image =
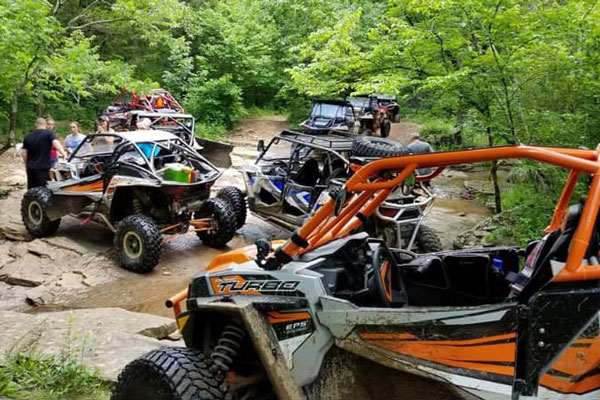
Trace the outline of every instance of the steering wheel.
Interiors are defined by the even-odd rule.
[[[103,173],[103,161],[97,156],[92,156],[88,161],[85,166],[83,171],[83,175],[89,176]]]
[[[373,270],[373,278],[375,285],[375,289],[379,299],[384,307],[390,307],[394,302],[394,298],[392,288],[392,282],[393,272],[397,267],[392,255],[385,245],[380,243],[370,244],[372,250],[371,263]]]
[[[286,162],[282,160],[276,160],[273,164],[273,168],[272,173],[278,176],[286,177],[288,173],[287,172],[287,168],[288,166]]]

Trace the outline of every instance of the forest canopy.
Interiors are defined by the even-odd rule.
[[[599,139],[597,109],[600,66],[600,10],[593,0],[493,0],[396,0],[382,1],[308,0],[164,0],[7,0],[0,5],[0,90],[0,131],[5,134],[26,131],[37,114],[51,114],[59,119],[79,119],[87,126],[121,88],[144,90],[160,87],[170,90],[198,120],[200,129],[227,129],[248,109],[261,108],[304,113],[311,97],[340,97],[352,93],[384,92],[398,95],[406,113],[438,118],[450,125],[437,140],[455,146],[512,143],[594,146]]]

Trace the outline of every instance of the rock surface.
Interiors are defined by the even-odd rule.
[[[45,355],[63,355],[67,353],[82,360],[84,364],[92,368],[97,368],[102,378],[112,381],[116,380],[119,373],[126,364],[145,353],[163,346],[183,346],[182,342],[169,339],[177,329],[172,319],[127,311],[119,308],[99,308],[54,312],[39,314],[29,314],[7,311],[0,311],[0,364],[8,351],[35,351]],[[156,337],[168,339],[160,340]]]

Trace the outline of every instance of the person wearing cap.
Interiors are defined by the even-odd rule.
[[[97,134],[114,133],[115,131],[110,127],[109,122],[109,118],[104,115],[99,117],[97,121],[97,128],[95,133]],[[113,144],[115,138],[111,136],[103,136],[101,137],[97,137],[93,139],[92,143],[94,146],[99,145],[104,145]]]
[[[415,132],[410,135],[409,139],[408,150],[413,154],[424,154],[433,153],[434,151],[432,147],[428,142],[422,141],[419,133]],[[429,175],[433,170],[430,168],[422,168],[417,170],[417,176]],[[429,185],[429,182],[423,182],[427,185]]]
[[[45,186],[49,178],[49,173],[51,166],[51,149],[55,148],[59,156],[66,158],[66,153],[53,131],[47,129],[47,121],[43,118],[37,118],[34,131],[30,133],[24,138],[22,150],[22,157],[26,166],[27,178],[27,185],[28,189],[35,187]]]

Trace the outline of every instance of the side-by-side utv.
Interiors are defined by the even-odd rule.
[[[511,399],[590,400],[600,399],[600,227],[598,219],[600,204],[600,152],[591,150],[514,146],[385,158],[358,167],[339,193],[331,198],[286,243],[261,241],[256,245],[217,256],[190,284],[188,290],[169,300],[187,347],[158,349],[132,362],[121,372],[112,399],[349,399],[416,398],[454,399],[468,395],[487,400]],[[516,158],[531,159],[567,168],[568,177],[544,236],[531,242],[526,248],[505,246],[421,254],[388,248],[383,241],[355,231],[401,183],[419,168],[433,168],[433,172],[416,180],[432,179],[450,165]],[[589,188],[585,199],[570,199],[578,183]],[[423,385],[417,394],[408,390],[420,376],[434,381]],[[430,393],[433,387],[453,388],[454,392]]]
[[[238,188],[226,187],[214,198],[210,198],[210,188],[222,173],[181,138],[168,132],[157,130],[146,130],[92,135],[87,136],[69,158],[52,170],[53,178],[46,186],[29,189],[24,195],[21,206],[22,219],[28,232],[38,238],[52,235],[58,230],[62,217],[69,215],[82,219],[82,224],[94,221],[106,226],[116,235],[114,243],[118,259],[122,267],[139,272],[149,272],[158,264],[162,251],[163,235],[174,235],[194,230],[203,243],[215,247],[223,247],[244,223],[246,213],[245,200]]]

